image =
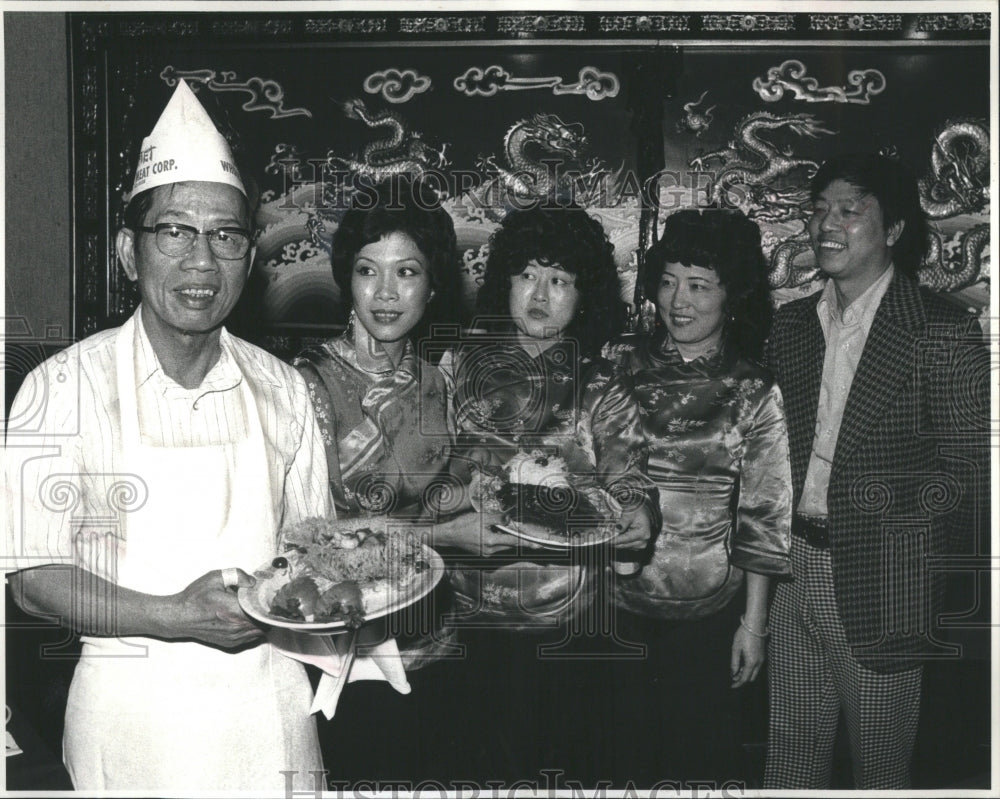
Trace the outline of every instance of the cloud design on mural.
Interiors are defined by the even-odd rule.
[[[614,73],[601,71],[591,66],[585,66],[579,71],[576,83],[564,83],[560,76],[514,77],[500,65],[492,65],[485,68],[470,67],[453,81],[454,88],[467,96],[477,96],[490,97],[501,91],[519,91],[541,89],[550,89],[554,95],[577,94],[584,95],[595,101],[617,96],[620,89],[620,81]]]
[[[492,65],[484,69],[474,66],[467,69],[465,73],[454,79],[453,84],[455,89],[469,96],[494,96],[498,91],[506,90],[508,82],[511,78],[510,73],[498,65]],[[532,87],[519,87],[523,88],[534,88]]]
[[[217,71],[209,69],[189,70],[180,70],[168,64],[160,73],[160,78],[169,86],[174,87],[181,78],[193,83],[192,89],[196,89],[199,84],[214,92],[240,92],[248,94],[249,98],[243,103],[242,108],[249,112],[262,111],[268,113],[273,120],[295,116],[312,117],[311,111],[303,107],[284,108],[284,89],[277,81],[254,76],[242,82],[237,82],[237,74],[232,71]]]
[[[836,86],[820,87],[817,80],[806,75],[807,69],[801,61],[790,59],[775,67],[768,69],[765,78],[758,77],[753,80],[752,86],[755,92],[766,102],[776,102],[782,98],[786,91],[793,93],[794,99],[809,102],[830,102],[860,104],[870,104],[871,96],[879,94],[886,88],[887,83],[883,72],[873,68],[853,70],[846,76],[849,86],[854,87],[852,91]]]
[[[403,69],[390,68],[370,74],[363,82],[363,89],[370,94],[381,94],[386,101],[396,104],[404,103],[410,100],[413,96],[427,91],[431,88],[432,82],[430,78],[410,69]]]
[[[600,71],[596,67],[586,66],[579,71],[577,84],[559,85],[553,86],[553,94],[585,94],[590,100],[597,101],[606,97],[611,98],[618,95],[620,88],[620,81],[614,73]]]

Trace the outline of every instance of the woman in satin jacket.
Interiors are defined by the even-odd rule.
[[[453,454],[453,470],[476,481],[498,473],[518,453],[561,458],[578,483],[598,484],[627,505],[619,522],[622,532],[612,541],[618,548],[643,548],[658,520],[648,479],[644,476],[645,448],[638,410],[628,377],[615,376],[613,365],[599,355],[602,344],[623,329],[624,317],[611,245],[600,223],[580,207],[540,207],[510,212],[491,239],[485,278],[477,299],[477,321],[485,335],[473,335],[442,359],[441,367],[454,382],[457,440]],[[585,610],[599,574],[584,565],[534,563],[531,558],[510,562],[495,569],[452,570],[451,578],[460,602],[464,598],[469,611],[503,620],[508,627],[546,627],[566,621]],[[507,533],[492,530],[490,523],[502,520],[487,504],[474,514],[437,525],[434,541],[486,556],[517,549],[522,542]]]
[[[351,309],[346,332],[301,352],[293,363],[306,380],[327,453],[331,492],[339,517],[386,513],[399,516],[419,516],[440,475],[447,469],[451,433],[448,420],[450,397],[441,373],[418,354],[416,344],[454,300],[460,280],[452,219],[424,184],[402,178],[372,187],[370,192],[357,195],[355,206],[347,210],[333,237],[331,259],[334,279]]]
[[[633,378],[649,452],[648,474],[658,487],[663,526],[637,576],[615,578],[616,628],[622,638],[649,646],[645,682],[639,680],[633,710],[647,721],[638,754],[642,768],[658,770],[651,777],[735,779],[742,776],[737,758],[737,717],[733,690],[756,679],[764,662],[770,581],[790,576],[791,482],[786,428],[779,389],[760,361],[772,314],[759,228],[738,210],[685,209],[668,216],[660,239],[645,256],[644,295],[657,306],[656,326],[651,335],[622,340],[605,351]]]
[[[590,785],[607,743],[599,734],[597,703],[610,696],[601,661],[589,658],[606,642],[582,631],[599,623],[594,613],[607,611],[606,603],[593,601],[611,553],[643,548],[659,524],[655,491],[645,474],[645,449],[638,409],[627,376],[615,376],[613,365],[599,355],[602,344],[622,331],[625,319],[611,243],[599,221],[580,207],[546,204],[509,212],[491,239],[485,278],[477,299],[477,335],[470,335],[441,360],[455,384],[457,440],[453,457],[456,473],[466,480],[496,475],[517,453],[560,458],[576,481],[600,485],[622,503],[621,530],[608,546],[565,551],[539,549],[490,525],[503,521],[498,507],[491,506],[488,486],[474,492],[473,509],[435,525],[435,546],[451,547],[449,578],[459,612],[459,640],[466,645],[468,659],[450,694],[459,699],[465,750],[458,758],[464,771],[493,779],[517,780],[548,767]]]
[[[448,386],[439,370],[421,357],[420,340],[429,340],[429,327],[452,307],[460,280],[452,218],[425,184],[403,176],[359,191],[334,233],[331,256],[332,275],[351,311],[345,332],[301,352],[293,363],[305,379],[326,451],[331,495],[339,519],[386,513],[396,518],[422,520],[447,473],[451,436]],[[377,681],[363,681],[342,695],[335,720],[320,725],[321,747],[328,761],[342,764],[340,775],[348,783],[390,772],[410,778],[420,775],[429,756],[405,736],[381,736],[376,744],[341,719],[365,718],[366,729],[418,729],[438,708],[437,693],[445,682],[443,659],[454,649],[454,632],[445,620],[451,604],[447,587],[443,582],[425,598],[384,619],[386,633],[395,637],[414,694],[404,697]]]

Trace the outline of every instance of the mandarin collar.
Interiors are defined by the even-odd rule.
[[[714,373],[726,367],[727,362],[723,346],[703,354],[691,360],[685,360],[677,348],[676,344],[665,327],[660,327],[655,330],[649,342],[649,352],[651,357],[661,364],[704,374]]]
[[[363,345],[368,338],[367,333],[359,335],[355,332],[364,327],[359,324],[353,324],[340,336],[329,341],[325,345],[338,357],[348,363],[357,370],[370,375],[385,376],[398,372],[404,373],[415,379],[417,375],[417,358],[411,341],[407,340],[398,367],[393,365],[391,358],[385,352],[374,356],[365,346],[365,352],[359,352],[358,343]]]

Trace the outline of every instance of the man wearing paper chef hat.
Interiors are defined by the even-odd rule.
[[[249,202],[229,148],[188,86],[181,80],[153,131],[143,142],[116,250],[127,277],[138,283],[141,305],[123,327],[96,333],[34,369],[15,400],[9,419],[35,419],[31,431],[9,424],[6,469],[7,574],[16,602],[29,613],[59,618],[82,635],[83,647],[68,698],[64,742],[64,760],[77,790],[173,791],[313,789],[321,763],[308,679],[300,663],[277,653],[242,609],[235,589],[252,584],[250,573],[275,555],[278,527],[330,512],[324,450],[305,385],[297,372],[262,350],[229,334],[222,325],[245,285],[253,251]],[[79,501],[71,508],[52,500],[52,479],[71,484]]]

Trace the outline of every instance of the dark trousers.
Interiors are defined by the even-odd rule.
[[[508,786],[524,780],[541,790],[567,788],[566,780],[587,787],[609,777],[605,754],[614,744],[609,727],[604,722],[613,712],[612,695],[606,691],[608,664],[561,627],[544,630],[469,629],[459,634],[469,657],[448,687],[453,720],[463,732],[456,773],[482,784],[488,779]]]
[[[373,782],[401,781],[414,788],[462,790],[460,783],[572,791],[576,785],[650,788],[663,781],[693,783],[741,780],[744,773],[739,742],[739,692],[730,688],[729,662],[732,637],[740,619],[737,603],[704,621],[664,622],[618,613],[614,631],[571,632],[562,626],[528,630],[459,628],[461,654],[409,673],[412,693],[403,697],[384,682],[354,682],[345,687],[334,720],[319,719],[321,745],[331,780],[365,789]],[[640,657],[638,643],[647,647]]]
[[[739,624],[741,602],[734,601],[721,611],[705,619],[689,621],[664,621],[618,612],[616,628],[620,641],[645,644],[647,656],[638,662],[615,661],[609,688],[614,692],[614,746],[611,753],[615,785],[631,782],[638,788],[651,788],[662,782],[681,783],[683,789],[697,790],[696,782],[707,782],[719,787],[728,782],[744,782],[746,769],[741,746],[740,689],[731,689],[730,664],[732,638]]]

